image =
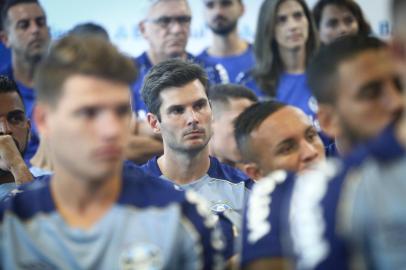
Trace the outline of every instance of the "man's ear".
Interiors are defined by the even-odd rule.
[[[47,138],[49,133],[48,122],[49,112],[50,108],[39,103],[37,103],[34,109],[34,120],[38,129],[39,133],[42,137]]]
[[[328,105],[320,104],[319,105],[317,116],[322,131],[332,138],[339,136],[341,132],[339,122],[339,117],[335,109],[332,105]]]
[[[4,45],[5,47],[9,48],[8,40],[8,36],[5,30],[1,30],[0,33],[0,40]]]
[[[139,31],[145,39],[147,39],[146,34],[145,23],[144,21],[140,21],[138,24],[138,27]]]
[[[256,181],[257,180],[261,179],[263,176],[262,172],[258,166],[258,165],[252,162],[248,163],[245,163],[238,167],[242,170],[242,171],[252,179]]]
[[[157,116],[156,115],[149,112],[148,114],[147,112],[147,120],[154,133],[159,134],[161,133],[160,128],[160,123]]]

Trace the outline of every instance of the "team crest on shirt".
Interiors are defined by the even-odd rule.
[[[224,212],[228,210],[232,210],[232,208],[229,203],[230,202],[224,201],[213,201],[211,206],[210,208],[212,212],[216,213],[220,213]]]
[[[140,270],[155,270],[162,269],[163,264],[162,260],[162,255],[160,250],[158,246],[148,243],[139,243],[137,244],[131,245],[128,247],[121,253],[119,265],[120,265],[120,269],[125,270],[131,270],[135,269]]]

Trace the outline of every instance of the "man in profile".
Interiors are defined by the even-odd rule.
[[[3,205],[0,215],[1,228],[0,241],[7,248],[0,251],[1,264],[4,269],[22,268],[59,269],[141,269],[214,269],[222,264],[221,248],[222,242],[213,227],[215,223],[195,203],[200,200],[195,194],[181,192],[160,180],[144,174],[132,164],[122,165],[125,158],[124,152],[130,133],[131,108],[130,101],[130,85],[135,78],[137,72],[131,60],[122,54],[108,42],[96,37],[67,36],[56,42],[38,68],[35,78],[35,88],[38,92],[38,103],[34,114],[40,133],[49,144],[51,158],[54,164],[54,174],[43,178],[27,186]]]

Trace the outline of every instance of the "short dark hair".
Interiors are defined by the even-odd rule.
[[[34,78],[34,86],[38,95],[38,101],[44,102],[51,105],[55,105],[62,93],[63,84],[70,76],[78,74],[93,76],[129,85],[133,83],[137,75],[137,71],[132,60],[128,57],[122,54],[109,42],[96,37],[79,37],[72,35],[68,35],[55,42],[36,70]]]
[[[192,62],[179,59],[170,59],[153,66],[146,76],[145,76],[141,91],[143,99],[149,112],[150,112],[156,115],[160,122],[160,114],[159,112],[162,101],[159,94],[166,89],[172,87],[181,87],[197,79],[201,82],[205,89],[206,95],[208,90],[208,81],[207,74],[202,67]]]
[[[369,50],[376,50],[384,48],[387,46],[384,42],[377,38],[373,37],[354,35],[349,36],[344,36],[321,48],[312,59],[307,69],[308,85],[319,103],[335,104],[337,97],[337,90],[335,86],[337,85],[337,74],[339,66],[342,62],[352,58],[356,55]]]
[[[359,27],[358,34],[367,36],[371,34],[372,30],[370,24],[366,20],[363,14],[361,7],[353,0],[319,0],[315,5],[313,9],[313,14],[317,28],[320,29],[320,24],[322,16],[323,11],[326,6],[332,5],[346,9],[356,18]]]
[[[259,127],[268,117],[282,108],[283,108],[287,105],[275,100],[269,100],[271,101],[258,102],[252,105],[242,112],[234,121],[234,135],[237,145],[237,147],[241,154],[244,162],[250,162],[254,160],[255,153],[252,153],[252,149],[250,141],[251,133]]]
[[[229,110],[230,100],[242,99],[246,99],[252,101],[253,103],[258,102],[257,96],[248,88],[242,85],[227,83],[229,84],[218,84],[214,85],[209,88],[209,99],[212,105],[213,114],[215,118],[222,112]]]
[[[91,22],[85,22],[87,23],[83,23],[75,25],[68,33],[68,34],[72,35],[85,36],[90,35],[94,35],[106,39],[104,40],[109,40],[109,35],[106,29],[102,26],[98,24]]]
[[[7,18],[8,20],[7,14],[10,8],[11,8],[14,6],[22,4],[36,4],[40,6],[41,6],[38,0],[5,0],[5,2],[1,10],[1,25],[2,27],[0,29],[1,31],[3,27],[5,28],[7,24]]]
[[[6,76],[0,75],[0,94],[11,93],[12,93],[16,92],[18,95],[24,108],[24,104],[22,96],[16,83],[14,80]]]

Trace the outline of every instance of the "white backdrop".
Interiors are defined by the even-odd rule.
[[[143,0],[68,0],[40,0],[46,11],[51,29],[52,35],[56,37],[65,32],[76,24],[91,21],[100,24],[106,28],[110,35],[113,42],[117,45],[125,52],[131,55],[136,56],[146,49],[147,45],[140,34],[137,25],[142,18],[144,11],[144,7]],[[388,37],[390,32],[388,5],[390,0],[356,0],[362,7],[376,34],[382,37]],[[199,53],[210,41],[210,33],[205,25],[202,14],[202,0],[189,0],[192,10],[193,19],[192,24],[192,32],[187,49],[193,53]],[[240,21],[239,28],[242,36],[251,41],[252,41],[255,30],[257,15],[262,0],[245,0],[246,12]],[[317,0],[307,0],[311,7]]]

